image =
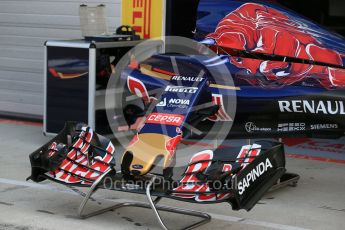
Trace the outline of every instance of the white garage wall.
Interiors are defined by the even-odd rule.
[[[121,0],[86,0],[82,1],[78,0],[0,0],[0,114],[7,114],[23,116],[29,116],[41,118],[43,114],[43,58],[44,56],[43,47],[45,40],[80,38],[81,34],[79,26],[79,4],[87,4],[91,6],[101,4],[106,4],[107,11],[109,31],[114,31],[116,27],[120,25],[121,5]]]

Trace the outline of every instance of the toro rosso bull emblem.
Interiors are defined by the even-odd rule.
[[[208,35],[208,38],[214,39],[217,44],[222,47],[259,53],[276,55],[284,57],[298,58],[337,66],[341,66],[344,64],[340,53],[331,49],[325,48],[322,43],[305,29],[303,24],[292,20],[290,17],[275,9],[255,3],[248,3],[241,6],[229,14],[219,23],[215,32]],[[284,62],[236,57],[230,57],[230,62],[239,68],[246,69],[250,74],[254,74],[258,73],[265,76],[267,82],[274,81],[279,86],[292,84],[308,77],[319,76],[320,84],[326,88],[330,88],[334,86],[345,86],[345,69],[329,67],[325,65],[316,65]],[[266,85],[257,78],[251,79],[243,77],[243,79],[254,85]]]

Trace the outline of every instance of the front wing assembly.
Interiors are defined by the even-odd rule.
[[[63,130],[53,139],[30,155],[32,173],[28,179],[38,182],[48,179],[68,186],[91,187],[97,182],[97,188],[134,193],[145,194],[150,183],[150,194],[154,196],[174,199],[186,202],[203,203],[229,202],[234,210],[244,209],[249,210],[259,201],[264,194],[285,172],[285,159],[283,146],[281,143],[266,141],[259,141],[251,145],[243,146],[239,148],[221,148],[214,150],[205,150],[194,154],[182,175],[173,175],[179,179],[166,178],[158,174],[149,174],[129,177],[116,170],[115,159],[115,147],[108,139],[96,133],[86,125],[68,122]]]

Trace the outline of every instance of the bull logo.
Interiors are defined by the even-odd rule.
[[[272,85],[280,87],[286,85],[290,85],[304,80],[311,77],[315,78],[320,85],[326,88],[340,87],[345,88],[345,70],[335,66],[343,66],[342,55],[336,51],[325,47],[318,39],[311,34],[310,28],[277,10],[269,7],[254,3],[248,3],[241,6],[226,16],[218,25],[215,32],[206,37],[214,40],[220,47],[248,51],[254,53],[271,54],[283,57],[287,57],[314,61],[325,64],[319,65],[284,62],[285,61],[265,60],[237,57],[230,57],[230,62],[238,68],[246,70],[247,74],[239,76],[252,85],[267,87]],[[250,78],[250,75],[262,76],[262,78]]]

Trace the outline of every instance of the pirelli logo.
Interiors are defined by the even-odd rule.
[[[141,38],[147,39],[149,38],[158,37],[162,35],[162,30],[163,14],[163,0],[123,0],[122,3],[122,25],[129,25],[133,27],[135,31],[139,34]]]

